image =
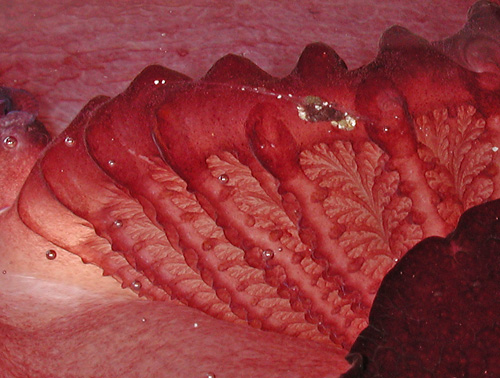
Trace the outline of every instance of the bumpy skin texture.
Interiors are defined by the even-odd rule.
[[[498,162],[500,82],[494,69],[483,73],[473,72],[410,32],[395,26],[383,35],[379,57],[371,64],[350,73],[334,51],[321,43],[307,46],[292,74],[282,79],[273,78],[246,59],[230,55],[222,59],[198,82],[159,66],[146,67],[125,92],[113,99],[98,97],[91,101],[70,125],[45,151],[22,188],[15,209],[26,226],[56,245],[80,256],[84,262],[95,264],[140,295],[155,300],[173,300],[195,307],[217,318],[320,342],[332,343],[346,351],[354,344],[351,356],[356,376],[393,376],[413,371],[413,361],[405,356],[417,352],[426,374],[440,376],[442,369],[453,371],[454,358],[436,367],[435,359],[447,355],[416,343],[413,332],[424,338],[446,328],[448,323],[432,321],[432,308],[415,307],[426,327],[406,333],[406,317],[412,318],[413,308],[393,315],[388,326],[384,321],[388,304],[407,288],[413,304],[421,306],[423,301],[413,301],[413,295],[427,295],[433,289],[432,280],[451,254],[458,272],[463,260],[475,271],[462,287],[478,291],[476,307],[456,285],[448,297],[437,287],[436,301],[445,296],[448,312],[454,303],[472,312],[480,309],[492,315],[490,277],[498,273],[498,247],[487,219],[498,215],[498,204],[492,201],[481,210],[485,215],[484,241],[472,242],[459,230],[447,239],[427,239],[405,258],[401,257],[420,240],[433,236],[446,237],[465,210],[500,197]],[[478,346],[480,357],[470,353],[471,363],[458,371],[493,371],[488,346]],[[486,344],[499,335],[492,317],[476,322]],[[409,274],[426,272],[430,261],[436,264],[436,273],[419,286],[406,281]],[[492,254],[490,272],[482,262],[474,265],[455,248],[476,254]],[[346,112],[358,121],[353,129],[338,127]],[[369,312],[383,277],[403,258],[388,276],[369,318]],[[461,321],[445,311],[444,320]],[[402,354],[391,360],[395,346]],[[445,276],[452,283],[457,272]],[[381,346],[373,346],[373,339],[381,339]],[[370,320],[370,327],[356,340]]]

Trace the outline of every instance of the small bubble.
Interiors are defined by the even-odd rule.
[[[262,252],[262,254],[264,258],[264,259],[268,260],[273,258],[274,256],[274,252],[272,250],[268,249]]]
[[[210,372],[206,374],[205,377],[208,378],[216,378],[216,375],[214,373]]]
[[[194,323],[193,326],[194,328],[198,328],[199,326],[199,324],[198,323]]]
[[[109,166],[112,167],[116,164],[114,160],[109,160],[108,163]]]
[[[113,223],[114,226],[118,228],[120,228],[124,225],[123,224],[122,220],[115,220]]]
[[[75,140],[69,136],[65,138],[65,142],[66,146],[71,147],[73,147],[75,143]]]
[[[227,184],[229,180],[229,178],[226,174],[222,174],[217,178],[222,182],[220,183]]]
[[[4,270],[3,269],[2,274],[6,275],[4,274],[7,274],[7,272],[8,271]]]
[[[142,322],[144,323],[148,320],[146,318],[142,318],[141,321]]]
[[[493,149],[492,150],[493,152],[497,152],[499,149],[499,147],[495,146],[491,148]]]
[[[140,290],[142,287],[142,285],[140,281],[134,281],[133,283],[132,281],[131,287],[135,290]]]
[[[46,251],[46,258],[49,260],[54,260],[57,256],[57,255],[56,251],[51,249],[51,250]]]
[[[4,145],[8,148],[14,148],[17,146],[18,142],[16,138],[11,136],[6,136],[3,141]]]

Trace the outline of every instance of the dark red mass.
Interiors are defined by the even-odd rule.
[[[500,201],[496,200],[469,210],[462,216],[456,230],[446,238],[428,238],[409,251],[384,279],[375,299],[370,315],[370,325],[361,333],[347,357],[355,365],[345,378],[364,377],[500,377],[500,359],[498,343],[500,335]]]

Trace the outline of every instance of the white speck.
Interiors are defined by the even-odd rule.
[[[75,143],[74,139],[68,136],[68,137],[65,138],[65,145],[69,147],[73,147]]]
[[[140,290],[142,287],[142,285],[140,281],[133,281],[131,285],[132,289],[136,290]]]

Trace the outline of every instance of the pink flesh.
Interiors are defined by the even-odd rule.
[[[314,55],[315,47],[298,71],[280,84],[272,83],[267,76],[257,72],[253,75],[245,74],[246,68],[228,68],[228,63],[222,63],[208,75],[205,81],[220,83],[231,69],[235,70],[236,76],[230,83],[240,87],[243,79],[246,86],[255,86],[255,80],[259,80],[259,87],[267,87],[268,92],[277,91],[299,95],[318,94],[337,102],[346,109],[353,110],[365,117],[356,131],[349,134],[336,131],[333,137],[328,135],[324,123],[313,124],[313,131],[304,132],[304,122],[298,120],[293,103],[284,104],[278,101],[270,101],[269,96],[239,95],[229,89],[225,91],[216,86],[214,96],[221,94],[217,109],[204,104],[204,83],[175,90],[175,96],[166,94],[167,102],[159,112],[159,125],[156,131],[164,155],[174,168],[189,184],[209,214],[219,213],[218,223],[226,229],[226,238],[249,253],[256,247],[265,250],[258,242],[259,235],[249,232],[244,243],[236,236],[228,234],[228,222],[245,214],[238,213],[236,200],[224,196],[224,190],[217,194],[217,181],[206,168],[204,159],[226,148],[237,152],[241,162],[250,166],[254,174],[260,179],[270,198],[279,198],[275,182],[263,168],[268,170],[279,179],[283,190],[294,194],[295,198],[286,210],[303,209],[301,229],[314,231],[301,234],[304,242],[318,245],[315,256],[322,261],[328,260],[327,252],[333,247],[325,238],[326,232],[317,217],[318,205],[302,192],[314,194],[317,189],[317,184],[309,184],[305,176],[299,172],[292,153],[296,148],[284,148],[298,142],[301,151],[312,147],[319,140],[331,143],[340,138],[352,140],[359,164],[371,156],[363,156],[361,144],[370,138],[376,141],[389,152],[390,162],[386,167],[388,178],[394,169],[398,170],[404,185],[398,189],[400,199],[410,197],[417,205],[409,212],[416,223],[422,226],[422,233],[415,239],[415,231],[407,230],[408,244],[412,245],[423,236],[436,235],[445,236],[456,224],[459,214],[465,209],[489,199],[498,198],[498,179],[496,158],[493,165],[488,165],[493,157],[485,151],[487,143],[495,143],[498,137],[495,132],[498,96],[483,89],[498,89],[498,82],[494,64],[484,64],[480,54],[474,54],[475,60],[464,60],[462,55],[453,54],[461,64],[468,65],[479,71],[485,70],[493,71],[492,75],[477,76],[433,55],[434,50],[424,47],[418,55],[419,63],[415,64],[415,58],[395,56],[390,46],[384,45],[387,52],[379,57],[382,66],[396,62],[396,66],[389,69],[376,70],[372,67],[354,74],[346,74],[340,65],[330,87],[325,88],[324,79],[317,73],[307,71],[311,66],[318,67],[318,55]],[[48,374],[61,374],[78,359],[76,370],[84,377],[92,374],[114,376],[123,371],[146,371],[151,375],[171,369],[169,376],[203,376],[213,371],[218,376],[246,376],[251,373],[266,376],[286,376],[288,370],[290,376],[335,376],[348,369],[348,363],[341,361],[347,352],[333,346],[289,338],[271,333],[265,333],[220,322],[187,308],[163,303],[150,303],[132,300],[133,296],[115,289],[113,281],[98,277],[99,271],[88,266],[79,265],[75,257],[31,234],[20,223],[10,211],[5,216],[1,237],[4,244],[2,261],[6,273],[1,277],[8,289],[2,295],[0,305],[4,314],[1,328],[11,363],[2,367],[14,371],[18,369],[41,369]],[[133,202],[112,182],[102,172],[79,174],[86,171],[93,161],[71,160],[64,145],[64,138],[59,139],[60,146],[49,151],[40,166],[43,177],[38,174],[32,175],[20,200],[20,212],[25,222],[39,233],[55,243],[104,268],[106,273],[110,274],[127,286],[144,276],[131,269],[129,263],[139,269],[150,279],[161,279],[156,286],[144,281],[140,293],[154,299],[166,299],[165,291],[183,302],[199,308],[215,317],[241,322],[211,290],[203,289],[203,282],[187,264],[178,263],[175,248],[188,249],[203,241],[195,236],[196,228],[187,221],[175,229],[169,228],[168,224],[180,224],[176,219],[183,214],[175,214],[167,201],[155,196],[155,183],[146,181],[148,164],[140,161],[135,168],[128,165],[126,171],[120,171],[124,149],[113,150],[106,138],[111,137],[99,128],[102,123],[100,114],[87,135],[91,150],[103,169],[110,173],[113,168],[105,168],[110,159],[105,154],[114,151],[113,157],[117,172],[112,177],[120,184],[125,185],[138,200]],[[437,186],[425,189],[423,174],[442,174],[439,167],[431,171],[433,163],[421,166],[422,159],[427,150],[420,150],[417,158],[411,129],[405,123],[407,115],[395,100],[402,93],[406,98],[411,117],[415,118],[441,107],[473,103],[480,112],[471,118],[479,123],[483,117],[488,118],[488,128],[479,137],[480,144],[470,152],[470,156],[481,156],[484,160],[472,166],[468,172],[473,172],[472,185],[457,184],[460,199],[447,197],[447,190]],[[134,66],[121,62],[125,69],[116,70],[111,74],[117,76],[110,80],[123,83],[132,67],[140,68],[156,60],[180,71],[198,77],[213,61],[225,52],[239,53],[249,51],[247,55],[270,73],[283,76],[290,68],[299,52],[308,41],[320,39],[331,42],[330,29],[323,39],[316,21],[311,21],[311,30],[302,33],[303,41],[286,33],[286,45],[276,45],[272,34],[268,45],[273,46],[272,52],[266,51],[266,46],[248,47],[251,43],[242,42],[235,47],[228,43],[228,50],[218,50],[217,38],[211,39],[214,47],[202,60],[194,48],[200,42],[194,38],[191,47],[176,47],[177,59],[165,63],[163,51],[160,58],[154,55],[154,49],[150,48],[140,59],[126,58],[134,60]],[[100,89],[99,84],[78,90],[74,97],[67,97],[68,81],[63,79],[72,68],[72,58],[68,58],[58,73],[50,75],[46,80],[27,81],[24,87],[41,96],[41,118],[47,121],[52,130],[57,130],[76,113],[70,110],[95,93],[114,93],[112,84]],[[171,261],[165,260],[165,264],[178,264],[190,284],[175,284],[163,273],[150,269],[150,260],[154,251],[141,250],[140,254],[125,254],[125,259],[105,249],[102,239],[94,238],[91,229],[83,223],[81,218],[88,219],[99,235],[111,241],[115,249],[124,250],[131,249],[140,240],[153,240],[163,246],[168,245],[165,235],[156,231],[163,228],[168,237],[178,237],[180,241],[172,250]],[[365,317],[381,278],[390,266],[386,266],[376,273],[364,278],[355,273],[344,276],[353,282],[336,283],[355,290],[348,295],[349,302],[358,304],[354,313]],[[140,236],[136,239],[123,237],[129,226],[125,221],[123,227],[113,228],[113,221],[117,219],[124,220],[120,207],[115,204],[107,218],[103,218],[102,207],[109,211],[109,204],[120,199],[137,208],[145,207],[153,222],[145,217],[132,219],[139,224],[148,223],[149,230],[156,230],[154,235]],[[217,293],[223,298],[230,295],[237,306],[236,314],[246,313],[252,325],[266,329],[282,330],[282,323],[254,308],[250,304],[255,293],[238,294],[229,290],[229,294]],[[40,67],[22,63],[23,55],[10,54],[8,59],[2,59],[3,83],[9,85],[23,83],[16,72],[23,71],[23,81],[27,77],[40,77]],[[226,143],[218,146],[210,140],[209,132],[202,127],[184,134],[184,126],[164,132],[172,123],[172,117],[176,117],[174,124],[192,119],[191,124],[200,127],[200,121],[207,117],[216,117],[220,123],[217,141]],[[374,56],[375,48],[369,53],[353,49],[356,54],[342,53],[342,47],[335,50],[352,66],[368,63]],[[101,66],[93,56],[88,64],[84,63],[74,74],[85,80],[100,75]],[[446,84],[425,81],[430,71],[446,68],[455,72]],[[405,148],[396,148],[375,128],[390,125],[397,134],[402,126],[403,133],[396,137]],[[292,135],[279,135],[281,150],[264,149],[259,153],[255,148],[263,143],[271,145],[280,125],[285,125]],[[203,277],[215,287],[234,287],[233,277],[210,273],[209,278]],[[27,361],[23,356],[31,354],[27,346],[33,344],[30,338],[40,340],[43,352],[38,360]],[[239,121],[235,138],[223,139],[228,132],[224,125],[224,117],[236,117]],[[115,124],[124,120],[140,124],[144,119],[128,119],[128,112],[134,117],[134,110],[117,105],[112,112],[124,114],[124,118],[115,117]],[[333,337],[335,344],[349,347],[360,330],[350,330],[343,336]],[[159,161],[160,157],[150,142],[139,143],[136,136],[137,149]],[[350,9],[340,8],[344,13],[334,16],[341,18],[324,25],[337,25],[352,12],[357,15],[369,11],[354,7]],[[196,269],[209,272],[216,268],[220,262],[207,255],[206,260],[198,264]],[[332,332],[339,335],[339,318],[326,318],[326,333],[332,337]],[[308,17],[333,17],[333,10],[321,9],[319,13],[311,11],[305,15]],[[90,345],[94,345],[94,351],[83,352],[85,357],[75,357],[82,350],[75,349],[85,340]],[[449,43],[436,44],[448,52],[454,46],[459,46],[459,51],[463,51],[461,40],[453,40]],[[74,149],[80,148],[79,126],[75,124],[72,131],[67,129],[76,142]],[[312,332],[307,326],[303,332],[306,338],[322,341],[321,334]],[[49,262],[45,257],[45,251],[50,248],[57,250],[58,258]],[[395,22],[390,23],[374,22],[367,29],[381,30]],[[110,355],[119,356],[117,364],[98,363],[99,359],[108,360]],[[309,315],[313,318],[326,306],[320,301],[312,305],[319,311],[314,311]],[[393,44],[406,38],[404,34],[395,38],[388,35],[384,41]],[[100,195],[103,187],[114,192],[118,197],[109,198]],[[63,358],[53,356],[59,350],[73,350],[70,356]],[[431,39],[443,37],[438,30],[432,35],[425,35],[409,25],[412,30]],[[73,169],[75,174],[69,182],[59,176],[61,168],[65,170],[67,178]],[[258,25],[263,31],[265,22],[259,14],[252,14]],[[172,364],[164,361],[172,355],[183,356],[178,363]],[[45,320],[32,316],[32,309],[39,305],[37,312],[46,314]],[[339,40],[347,46],[355,42],[335,37],[331,44],[337,46]],[[187,62],[184,55],[188,51],[187,60],[199,58],[197,70]],[[34,290],[32,284],[27,285],[25,277],[35,277],[38,289]],[[452,111],[449,116],[453,128],[460,117]],[[131,143],[135,147],[130,135],[123,133],[121,143]],[[440,209],[433,207],[438,196],[445,197]],[[235,226],[240,235],[248,231],[248,225]],[[91,318],[98,334],[89,330],[86,324]],[[366,35],[377,39],[380,33],[366,29]],[[201,326],[194,330],[207,329],[194,337],[193,329],[194,322]],[[261,268],[262,262],[252,259],[250,265],[254,268]],[[271,60],[288,51],[289,59]],[[326,275],[334,275],[343,269],[341,264]],[[191,288],[196,286],[204,295],[193,295]],[[186,155],[185,146],[193,143],[192,153]],[[45,57],[52,57],[42,49],[48,44],[43,42],[39,44]],[[386,106],[385,118],[380,117],[380,106]],[[386,115],[396,114],[400,117],[398,123]],[[216,349],[229,338],[227,349]],[[70,184],[79,188],[81,194],[77,197]],[[56,315],[61,306],[65,308],[63,316]],[[78,217],[65,210],[59,203],[71,209]],[[440,26],[448,32],[450,26],[441,22]],[[280,285],[278,275],[273,280],[275,286]],[[16,57],[14,69],[6,69],[13,65],[12,56]],[[222,11],[214,6],[212,15]],[[424,81],[417,83],[411,73]],[[292,28],[283,20],[283,28]],[[13,37],[12,49],[18,45]],[[391,34],[399,33],[399,29],[392,29]],[[56,17],[47,18],[56,24]],[[426,51],[430,51],[428,58],[423,58]],[[396,200],[391,206],[401,206]],[[299,290],[307,291],[307,287],[301,286]],[[150,41],[151,46],[157,47],[157,43]],[[153,208],[157,209],[156,223]],[[197,22],[202,25],[209,25],[207,17],[206,23]],[[78,331],[71,333],[67,331],[72,328]],[[265,106],[256,104],[265,100]],[[175,38],[172,38],[172,46],[176,45]],[[96,319],[95,313],[104,314]],[[430,140],[428,144],[429,150],[433,146]],[[223,39],[216,30],[212,32]],[[197,104],[195,114],[192,104]],[[429,89],[436,96],[429,96]],[[403,251],[391,258],[398,258]],[[74,309],[67,309],[69,302]],[[254,19],[241,15],[242,19]],[[443,216],[443,208],[449,211]],[[95,250],[107,252],[95,254]],[[33,292],[37,293],[37,299],[33,298]],[[27,331],[29,323],[33,330]],[[85,89],[93,92],[86,95]],[[138,10],[127,10],[132,14]],[[272,23],[280,25],[274,18]],[[59,110],[52,108],[56,103]],[[79,287],[87,294],[81,294]],[[20,366],[21,359],[26,366]],[[134,91],[133,96],[142,92]],[[435,112],[431,117],[439,117]],[[158,210],[158,206],[163,206],[163,210]],[[293,330],[284,333],[294,334]],[[247,11],[252,8],[241,7]],[[85,13],[81,7],[78,12]],[[140,98],[136,103],[141,106]],[[186,349],[181,351],[180,344]],[[187,38],[184,43],[191,43]],[[361,84],[359,78],[365,79]],[[232,356],[239,355],[235,360]],[[489,186],[491,190],[483,189]],[[47,179],[48,187],[44,184]]]

